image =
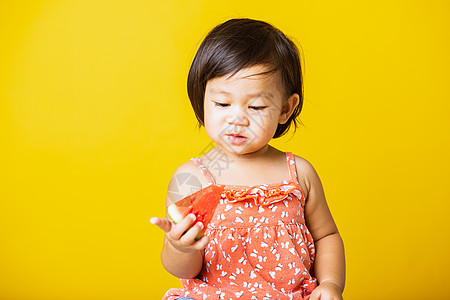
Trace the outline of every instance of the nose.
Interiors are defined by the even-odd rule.
[[[247,115],[243,109],[238,107],[234,107],[236,108],[232,110],[231,109],[229,114],[227,115],[226,122],[231,125],[240,126],[248,126],[249,124],[249,119]]]

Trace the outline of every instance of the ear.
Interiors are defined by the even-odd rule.
[[[299,96],[297,93],[293,93],[284,104],[281,112],[278,124],[284,124],[288,121],[294,110],[298,105],[299,103]]]

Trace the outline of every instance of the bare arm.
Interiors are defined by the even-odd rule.
[[[315,243],[316,247],[316,259],[314,268],[316,277],[318,279],[319,285],[324,285],[326,284],[333,285],[341,295],[345,286],[345,264],[343,243],[339,233],[336,232],[320,239]]]
[[[202,268],[203,264],[203,250],[209,242],[209,237],[203,236],[198,242],[195,238],[201,230],[203,228],[197,223],[192,227],[196,216],[190,215],[177,224],[165,219],[156,218],[152,218],[151,222],[159,227],[166,232],[163,247],[161,254],[161,262],[166,270],[173,275],[179,278],[192,278],[198,275]],[[186,230],[188,231],[183,234]]]
[[[171,274],[179,278],[193,278],[199,274],[203,265],[203,251],[209,242],[209,238],[205,235],[199,240],[195,239],[203,228],[203,224],[199,222],[195,223],[195,216],[191,214],[177,224],[171,221],[166,213],[166,219],[156,218],[152,218],[150,222],[156,225],[165,232],[165,236],[163,246],[161,253],[161,261],[165,269]],[[192,191],[179,191],[179,187],[175,178],[176,175],[182,173],[191,173],[195,172],[191,168],[188,162],[175,171],[169,184],[169,191],[177,190],[185,197],[192,193]],[[166,201],[166,208],[173,203],[168,194]]]
[[[314,267],[314,272],[320,286],[312,293],[311,300],[320,299],[321,294],[331,295],[329,299],[342,299],[342,295],[345,285],[345,258],[343,242],[327,204],[322,184],[319,177],[311,164],[303,160],[302,164],[306,183],[309,193],[306,201],[305,212],[305,216],[308,228],[310,231],[314,240],[316,249],[316,255]]]

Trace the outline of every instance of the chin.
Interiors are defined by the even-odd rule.
[[[228,145],[230,144],[225,145],[221,144],[220,147],[228,152],[238,155],[242,155],[249,154],[256,152],[262,148],[263,147],[255,147],[252,145]]]

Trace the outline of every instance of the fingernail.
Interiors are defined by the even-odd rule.
[[[193,214],[189,214],[188,217],[193,221],[197,220],[196,219],[196,216]]]
[[[199,228],[202,229],[203,229],[204,225],[200,222],[198,222],[196,223]]]

